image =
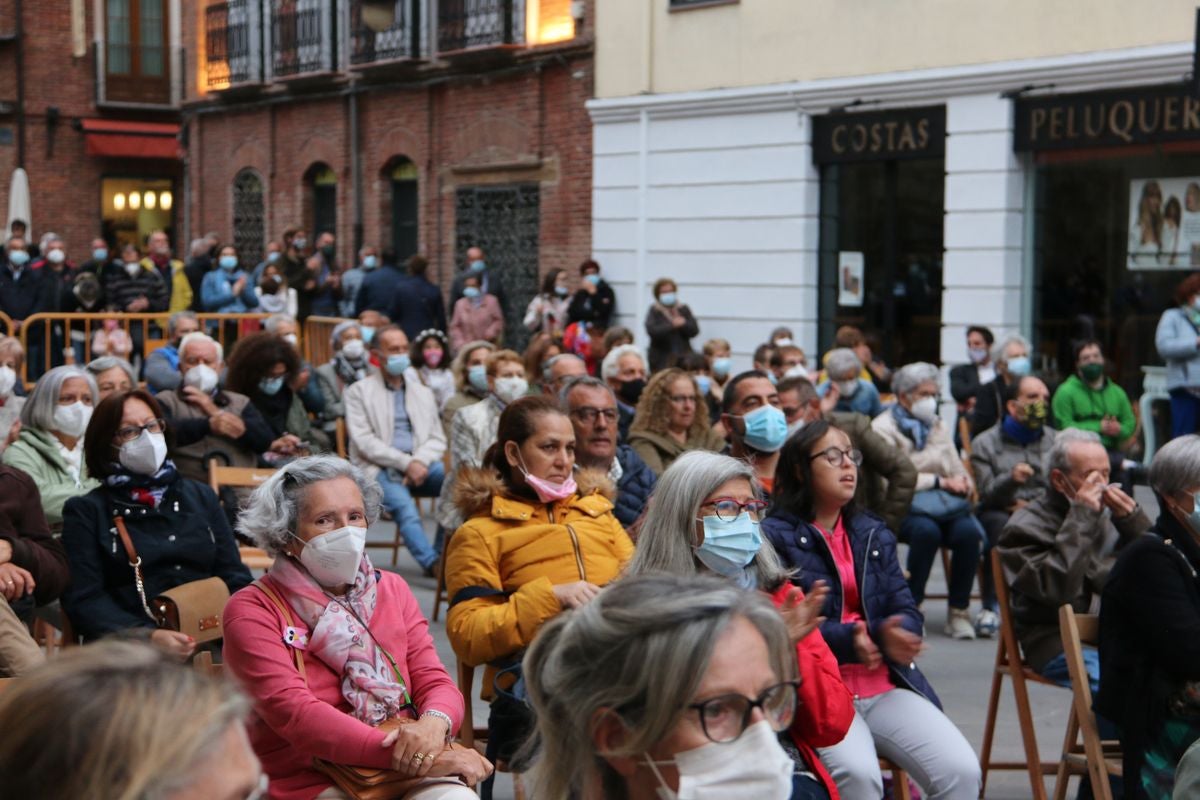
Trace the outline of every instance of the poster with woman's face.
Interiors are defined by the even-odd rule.
[[[1132,179],[1130,190],[1130,222],[1127,253],[1129,270],[1182,270],[1200,266],[1200,177]]]

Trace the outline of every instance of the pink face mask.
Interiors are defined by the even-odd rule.
[[[427,365],[432,368],[437,368],[443,359],[443,352],[440,350],[429,350],[424,353],[424,359]]]
[[[521,468],[525,481],[534,491],[542,503],[550,503],[560,501],[572,496],[577,492],[577,483],[571,475],[563,483],[555,483],[530,474],[525,465],[519,451],[518,456],[521,463]]]

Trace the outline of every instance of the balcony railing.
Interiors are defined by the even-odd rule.
[[[206,69],[207,85],[209,89],[218,90],[241,84],[255,83],[261,80],[261,40],[260,36],[261,2],[257,0],[230,0],[230,2],[212,4],[205,10],[206,36]]]
[[[307,73],[332,71],[336,63],[335,32],[332,0],[270,0],[271,16],[270,35],[271,39],[270,58],[271,74],[275,77],[292,77]]]
[[[392,26],[383,31],[372,30],[363,20],[363,0],[351,0],[349,5],[350,17],[350,63],[360,65],[420,58],[427,52],[425,14],[426,3],[421,0],[395,0],[395,20]]]
[[[440,0],[438,12],[438,49],[442,52],[451,52],[480,47],[521,44],[525,41],[525,0]]]

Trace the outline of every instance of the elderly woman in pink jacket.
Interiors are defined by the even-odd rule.
[[[451,347],[457,352],[465,344],[472,341],[479,340],[496,343],[504,327],[503,312],[497,299],[493,294],[482,292],[480,276],[468,273],[464,278],[463,296],[454,304],[450,328]]]
[[[398,574],[376,571],[364,551],[367,527],[378,517],[380,490],[347,461],[329,455],[294,460],[257,488],[239,520],[239,528],[277,558],[265,577],[235,594],[225,610],[224,661],[255,701],[249,732],[252,745],[270,779],[270,797],[279,800],[346,798],[314,764],[314,760],[372,768],[390,768],[420,781],[402,796],[406,800],[468,800],[476,796],[469,786],[491,773],[491,765],[473,750],[446,748],[463,717],[464,699],[438,657],[424,617],[409,587]]]

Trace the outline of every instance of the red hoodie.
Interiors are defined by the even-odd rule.
[[[838,800],[839,796],[835,783],[817,756],[816,748],[832,746],[842,741],[851,726],[855,713],[852,696],[841,679],[838,662],[818,630],[813,630],[796,645],[799,673],[801,677],[796,715],[790,728],[792,741],[801,753],[808,768],[826,788],[832,800]],[[785,582],[770,596],[777,607],[781,607],[793,590],[799,592],[800,588]]]

